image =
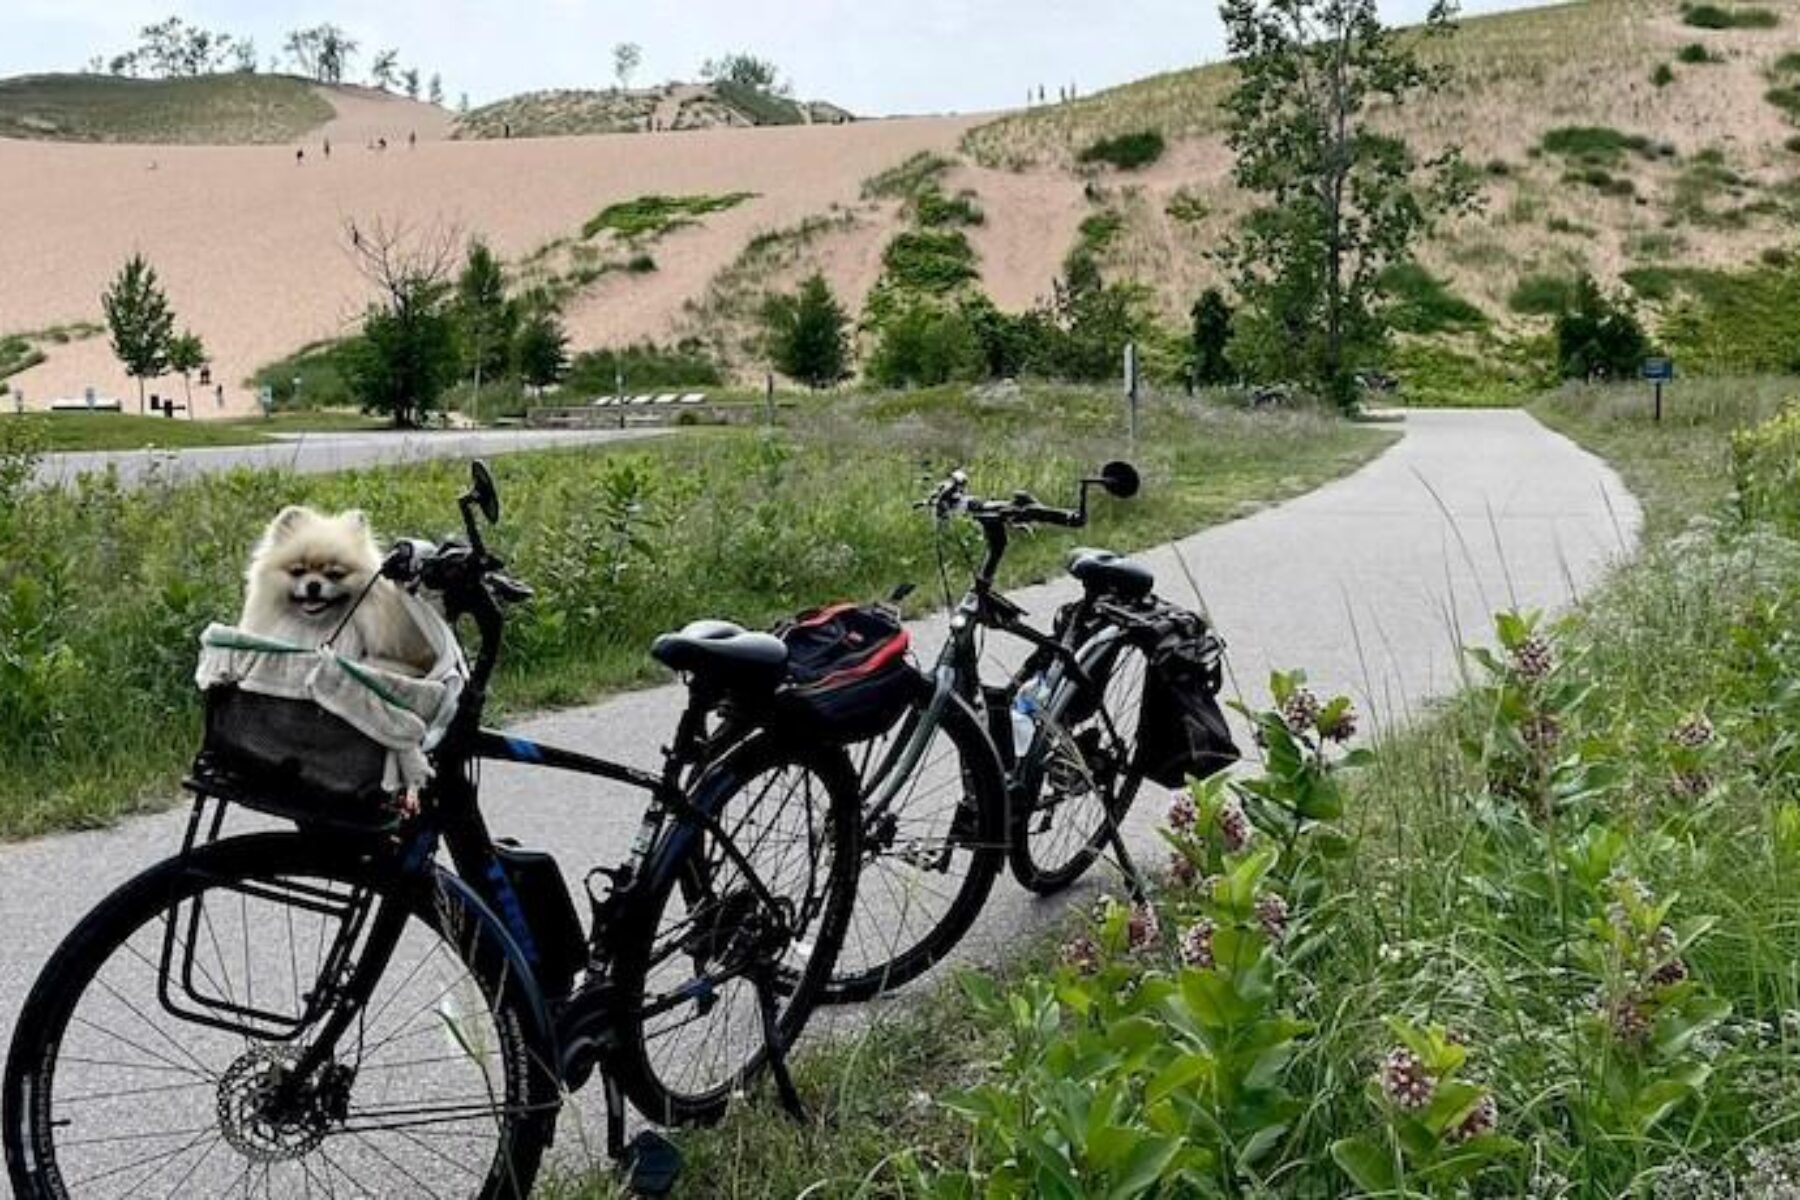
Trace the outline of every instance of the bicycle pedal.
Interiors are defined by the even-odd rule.
[[[658,1133],[646,1130],[635,1136],[627,1146],[622,1162],[627,1185],[633,1195],[648,1197],[666,1196],[670,1193],[681,1171],[681,1154],[674,1145]]]

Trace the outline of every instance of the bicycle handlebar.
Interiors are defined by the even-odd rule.
[[[915,503],[916,508],[929,508],[940,521],[956,514],[965,515],[978,522],[1011,525],[1043,524],[1080,529],[1088,522],[1084,504],[1083,509],[1064,509],[1042,504],[1027,492],[1017,492],[1010,501],[988,500],[970,496],[967,492],[967,474],[957,469],[939,483],[928,496]]]

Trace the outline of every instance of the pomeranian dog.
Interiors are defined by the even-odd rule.
[[[418,676],[426,675],[435,663],[435,654],[394,582],[378,577],[383,557],[363,512],[352,510],[332,516],[297,505],[284,508],[266,529],[254,551],[248,570],[245,603],[238,627],[252,633],[300,645],[321,646],[329,641],[338,653],[386,670]]]

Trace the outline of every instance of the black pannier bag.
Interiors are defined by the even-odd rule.
[[[1145,777],[1165,787],[1183,787],[1189,779],[1205,779],[1232,765],[1241,757],[1217,699],[1222,686],[1223,644],[1199,614],[1170,607],[1147,627],[1141,643],[1148,660],[1139,723],[1136,769]]]
[[[787,644],[789,653],[785,679],[775,694],[775,714],[782,723],[845,745],[882,735],[897,722],[923,683],[907,659],[911,639],[895,613],[884,606],[844,604],[808,611],[775,627],[774,633]]]

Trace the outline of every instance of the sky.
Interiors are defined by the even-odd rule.
[[[192,23],[254,38],[265,65],[288,30],[328,21],[347,29],[363,46],[355,71],[366,69],[373,48],[398,47],[402,64],[441,74],[451,103],[465,92],[475,105],[528,89],[610,86],[614,44],[635,41],[644,51],[636,85],[696,77],[701,61],[729,51],[748,51],[776,61],[800,97],[835,101],[862,115],[984,111],[1018,106],[1030,88],[1075,85],[1082,93],[1222,57],[1223,37],[1215,3],[1201,0],[753,0],[92,0],[0,0],[0,75],[81,69],[92,56],[129,49],[139,28],[173,13]],[[1385,18],[1401,22],[1420,19],[1431,0],[1380,0]],[[1465,14],[1528,6],[1533,0],[1468,0]]]

